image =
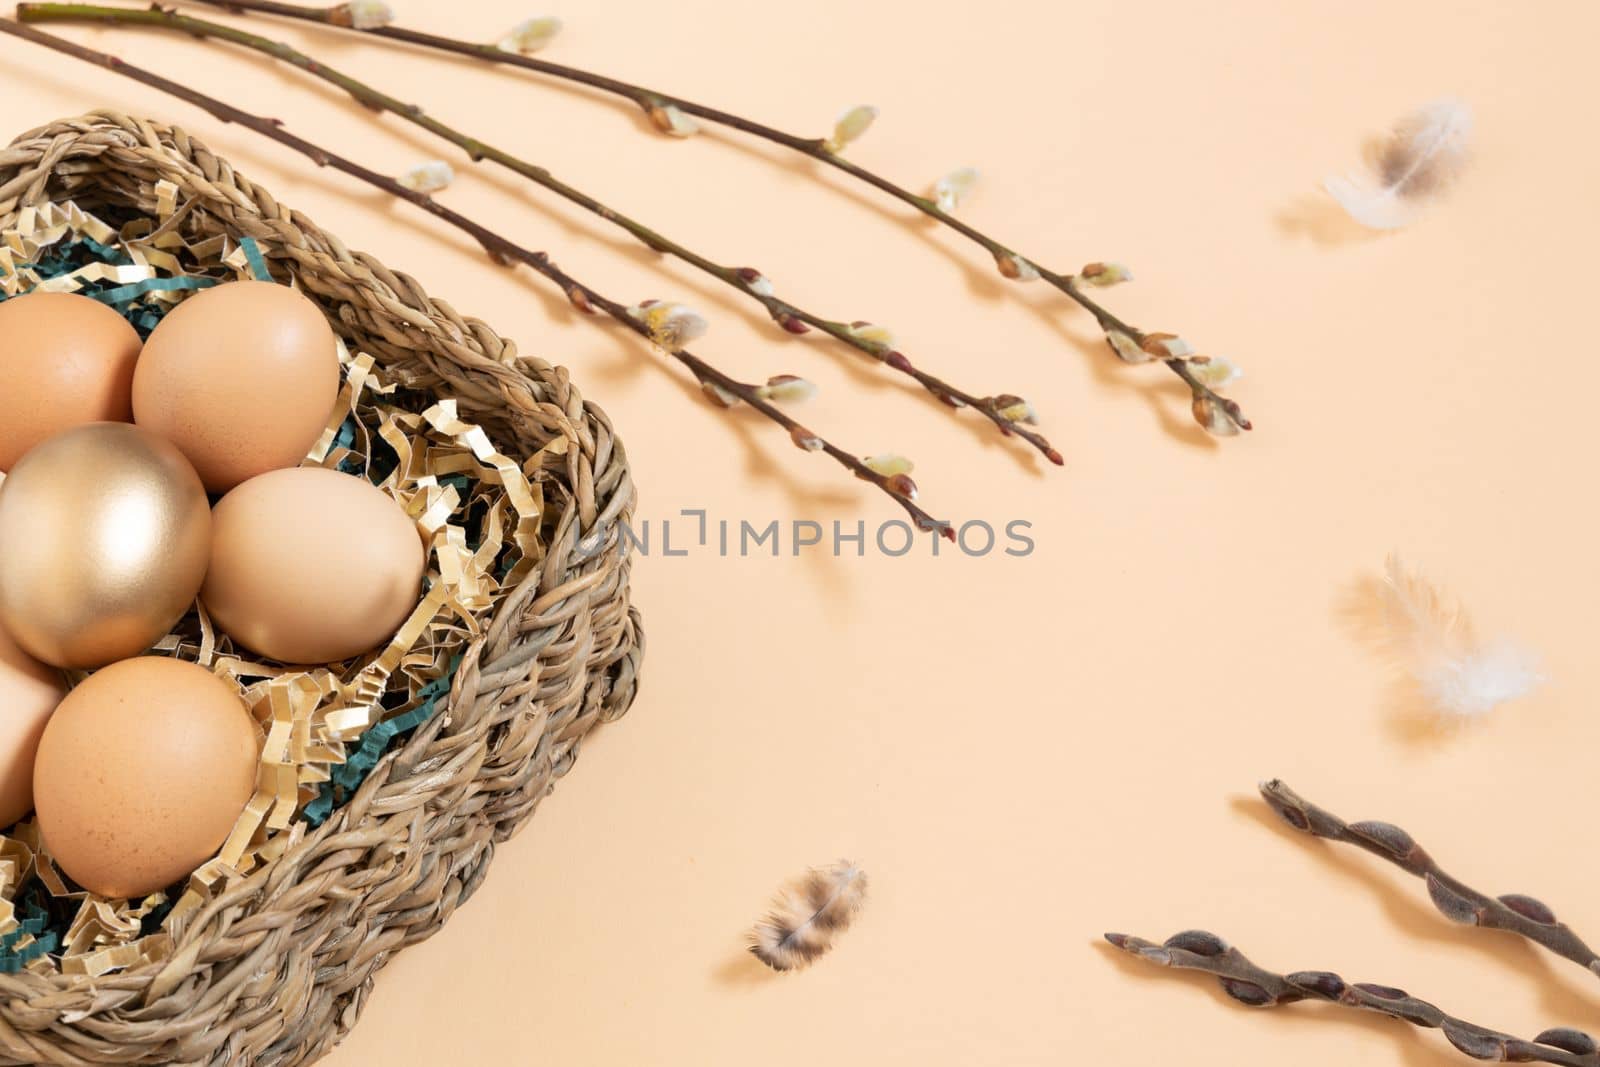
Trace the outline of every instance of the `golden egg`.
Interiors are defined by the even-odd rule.
[[[205,492],[196,473],[172,444],[131,424],[95,423],[67,430],[30,450],[0,486],[0,622],[26,652],[59,668],[92,668],[142,652],[165,635],[188,610],[202,582],[210,550],[211,519]]]
[[[0,627],[0,832],[12,825],[33,809],[33,766],[39,740],[52,713],[64,695],[64,680],[59,672],[35,660],[17,647],[4,630]]]
[[[80,886],[109,898],[139,897],[175,884],[218,852],[253,792],[259,763],[259,731],[235,688],[194,663],[151,655],[122,661],[93,673],[63,700],[43,732],[34,769],[34,792],[40,828],[56,863]]]
[[[109,306],[79,294],[36,291],[0,302],[0,334],[6,349],[0,356],[0,471],[9,471],[29,448],[72,426],[99,421],[132,421],[131,385],[142,342],[133,327]]]
[[[296,290],[270,282],[238,281],[199,291],[166,315],[148,339],[135,370],[132,388],[133,421],[173,442],[195,467],[208,491],[222,494],[247,479],[270,470],[297,466],[319,437],[338,397],[339,367],[335,337],[319,306]]]
[[[271,472],[249,480],[219,501],[214,511],[212,559],[200,597],[218,628],[247,649],[286,663],[317,664],[345,660],[385,644],[417,605],[428,556],[414,522],[396,501],[364,479],[324,468],[298,468]]]

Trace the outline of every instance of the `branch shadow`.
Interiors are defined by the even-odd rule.
[[[880,201],[849,185],[812,158],[718,126],[699,134],[741,153],[755,157],[783,171],[802,174],[867,212],[900,221],[903,229],[958,268],[971,295],[988,303],[1006,299],[1006,290],[1019,283],[1003,281],[993,269],[953,246],[944,229],[934,220],[909,209],[891,214]],[[1137,391],[1147,404],[1163,433],[1179,443],[1214,450],[1219,443],[1187,416],[1188,389],[1175,376],[1165,381],[1126,367],[1109,352],[1098,334],[1085,339],[1060,321],[1054,308],[1026,298],[1017,301],[1054,329],[1065,342],[1085,356],[1099,385]],[[613,228],[579,224],[536,203],[535,208],[570,235],[604,243],[612,252],[657,271],[664,257],[629,237],[618,236]],[[763,308],[737,296],[720,283],[702,276],[687,284],[697,298],[757,325],[771,322]],[[629,114],[637,129],[650,136],[661,136],[644,113],[628,101],[592,88],[552,78],[540,78],[541,85],[615,107]],[[950,409],[914,383],[886,375],[862,373],[866,364],[841,347],[834,362],[851,369],[859,382],[911,392],[942,411]],[[1025,468],[1042,477],[1045,464],[1026,445],[1006,441],[998,433],[969,419],[964,421],[986,446],[1011,452]],[[527,180],[501,168],[479,166],[473,172],[506,195],[519,197],[527,191]],[[421,152],[443,143],[403,121],[387,122],[390,132]],[[293,79],[356,113],[367,109],[338,88],[313,77]],[[246,56],[260,65],[282,68],[278,60],[249,51]],[[442,53],[444,58],[481,68],[482,61]],[[513,66],[504,70],[531,74]],[[1158,368],[1140,368],[1159,376]]]
[[[1189,414],[1190,394],[1186,384],[1162,364],[1126,365],[1112,352],[1103,338],[1086,339],[1074,334],[1047,312],[1040,311],[1039,316],[1086,353],[1089,369],[1097,384],[1109,389],[1135,393],[1146,406],[1161,432],[1176,443],[1211,453],[1220,451],[1221,442],[1198,425]]]
[[[936,222],[912,211],[887,215],[881,204],[830,176],[824,180],[820,163],[799,153],[769,151],[744,136],[717,128],[714,141],[761,158],[782,169],[803,173],[868,211],[901,219],[907,231],[959,267],[973,296],[987,301],[1002,299],[1008,284],[952,247]],[[1088,358],[1098,384],[1138,389],[1165,434],[1183,444],[1215,450],[1217,442],[1187,418],[1187,391],[1177,379],[1157,383],[1147,375],[1114,373],[1123,366],[1108,356],[1098,335],[1088,341],[1062,326],[1052,309],[1024,298],[1021,302]],[[244,62],[272,72],[279,82],[319,93],[324,100],[351,113],[364,114],[369,110],[341,89],[251,49],[218,45]],[[533,206],[570,236],[604,243],[610,250],[638,264],[660,271],[663,257],[630,237],[620,237],[609,226],[601,237],[595,227],[581,224],[540,204]],[[700,299],[756,324],[770,322],[766,312],[711,279],[697,278],[689,286]],[[378,115],[386,131],[428,157],[463,153],[397,117]],[[1046,465],[1025,443],[1010,441],[975,419],[961,420],[989,448],[998,447],[1013,454],[1023,468],[1042,478]],[[543,77],[540,84],[618,107],[631,114],[639,129],[659,137],[648,118],[633,103],[589,87]],[[526,201],[527,180],[508,171],[487,166],[474,168],[475,175],[503,193]],[[948,408],[914,383],[894,375],[859,375],[857,380],[913,392],[945,413]],[[836,363],[860,370],[863,364],[841,346]],[[432,54],[481,69],[483,61],[444,53]],[[357,41],[340,41],[340,52],[348,52]],[[369,204],[387,195],[375,192],[365,198]],[[329,34],[330,42],[344,35]],[[508,71],[531,74],[509,66]]]
[[[802,339],[779,329],[760,305],[726,284],[686,266],[687,280],[672,272],[673,286],[691,292],[698,303],[779,335],[774,339],[802,345],[810,343],[829,348],[825,357],[844,369],[856,386],[877,391],[886,390],[915,398],[925,409],[949,417],[958,413],[907,376],[891,373],[849,346],[817,332]],[[670,259],[610,225],[595,221],[577,222],[551,206],[561,199],[535,186],[531,181],[502,167],[487,164],[471,167],[474,177],[507,197],[525,203],[567,235],[590,244],[600,244],[613,254],[659,274]],[[953,419],[986,451],[1007,454],[1025,471],[1041,478],[1047,471],[1042,457],[1022,440],[1007,437],[985,419],[972,413]],[[283,66],[279,60],[245,49],[234,49],[247,61],[289,83],[319,94],[327,103],[359,116],[370,111],[340,88]],[[394,115],[371,115],[388,133],[425,156],[436,151],[442,156],[463,157],[466,153]],[[363,199],[368,205],[390,200],[390,210],[404,210],[404,205],[376,189]],[[1007,389],[966,389],[978,396],[1028,391]],[[929,371],[945,378],[948,373],[930,365]]]
[[[849,378],[853,388],[874,392],[888,390],[908,395],[971,434],[975,443],[986,453],[998,453],[1010,457],[1021,470],[1042,479],[1049,467],[1039,452],[1018,438],[1006,436],[984,416],[969,409],[953,409],[904,375],[890,372],[868,357],[851,349],[847,351],[841,349],[835,362]],[[995,395],[1015,390],[968,390],[978,396]],[[797,343],[806,344],[805,338],[793,338]],[[945,377],[936,370],[928,372]],[[961,389],[960,383],[950,383]]]
[[[964,241],[958,245],[950,240],[948,231],[935,220],[909,208],[891,213],[878,198],[868,196],[811,157],[796,152],[767,150],[767,142],[756,143],[718,128],[712,136],[717,142],[761,159],[780,170],[803,174],[864,211],[900,221],[903,229],[956,267],[972,297],[991,303],[1007,299],[1007,291],[1021,283],[1003,280],[993,267],[982,262],[975,262]],[[1098,386],[1121,390],[1133,389],[1145,401],[1162,432],[1177,442],[1211,451],[1220,444],[1188,417],[1189,389],[1175,376],[1168,377],[1160,367],[1129,368],[1112,353],[1099,332],[1087,337],[1076,332],[1058,316],[1064,294],[1049,304],[1022,294],[1014,300],[1046,324],[1071,347],[1085,357]],[[1140,376],[1142,370],[1158,377]],[[987,255],[979,249],[979,259]]]
[[[1391,1039],[1401,1061],[1411,1067],[1459,1067],[1460,1057],[1438,1035],[1382,1015],[1340,1008],[1333,1005],[1304,1002],[1273,1008],[1248,1008],[1224,994],[1215,977],[1199,972],[1160,968],[1170,979],[1205,988],[1218,1003],[1232,1010],[1257,1013],[1264,1025],[1286,1028],[1331,1024]],[[1095,943],[1098,950],[1120,970],[1131,977],[1148,979],[1156,966],[1135,958],[1102,940]]]
[[[771,451],[756,442],[750,421],[761,416],[747,409],[733,411],[726,422],[744,447],[750,476],[784,486],[796,511],[801,515],[859,509],[859,493],[807,488],[785,474],[773,460]],[[404,212],[405,207],[385,192],[368,189],[343,175],[327,174],[320,168],[306,168],[303,180],[325,190],[332,197],[363,205],[385,204],[392,210]],[[810,560],[821,565],[821,572],[834,593],[828,600],[841,612],[849,611],[849,587],[840,568],[828,566],[822,553],[808,553]],[[542,284],[530,287],[549,319],[565,322],[580,314],[558,293]],[[283,69],[277,60],[245,49],[230,49],[244,60],[272,70],[281,82],[307,84],[295,71]],[[643,358],[636,352],[602,366],[594,377],[617,378],[619,369],[626,366],[629,378],[641,362],[664,368],[662,360]],[[322,94],[331,102],[358,112],[367,110],[341,90],[311,78],[309,88]],[[437,239],[462,251],[482,252],[475,241],[442,223]],[[667,374],[694,404],[706,403],[699,386],[680,374]],[[391,131],[415,146],[425,143],[425,135],[408,127]],[[229,155],[265,161],[270,158],[249,148],[230,150]],[[66,85],[58,75],[61,65],[51,65],[40,77]],[[629,241],[629,252],[658,259],[653,252]],[[510,175],[499,176],[499,184],[508,191],[518,179]],[[556,217],[569,232],[587,234],[584,230]],[[630,340],[613,331],[621,352]]]
[[[1307,849],[1330,874],[1361,883],[1376,897],[1390,921],[1403,933],[1423,943],[1463,946],[1505,968],[1538,991],[1541,1003],[1550,1016],[1546,1026],[1572,1025],[1574,1020],[1593,1019],[1600,1010],[1600,997],[1573,984],[1565,961],[1551,957],[1544,949],[1511,932],[1480,929],[1451,923],[1433,909],[1419,880],[1414,893],[1395,885],[1396,871],[1354,849],[1312,838],[1284,824],[1257,796],[1238,795],[1229,800],[1234,812]],[[1561,970],[1551,965],[1559,961]]]
[[[561,293],[530,272],[517,271],[530,290],[540,302],[548,319],[567,325],[577,318],[594,319],[590,324],[615,342],[611,355],[585,369],[585,380],[614,383],[635,382],[641,373],[656,372],[681,393],[686,404],[717,419],[736,440],[745,458],[744,472],[754,480],[782,487],[796,518],[862,511],[861,491],[807,485],[784,470],[777,461],[772,447],[787,443],[782,431],[744,404],[731,409],[714,408],[689,372],[678,373],[670,358],[649,348],[643,340],[610,320],[577,312]],[[800,553],[815,575],[831,611],[842,618],[854,610],[856,588],[849,582],[847,572],[824,552]],[[758,438],[757,425],[771,429],[765,444]],[[474,247],[469,238],[456,243]]]
[[[1115,373],[1098,337],[1088,340],[1067,329],[1048,308],[1024,299],[1022,303],[1054,328],[1070,345],[1085,352],[1098,383],[1140,390],[1165,434],[1181,443],[1215,450],[1218,442],[1172,409],[1186,407],[1186,391],[1176,379],[1156,383],[1145,376]],[[331,104],[357,114],[369,110],[339,88],[284,65],[276,59],[244,48],[225,48],[239,60],[271,72],[279,83],[307,88]],[[941,239],[936,222],[910,212],[904,221],[908,230],[957,264],[967,278],[969,291],[984,299],[999,299],[1005,286],[988,270],[980,270]],[[599,239],[591,227],[579,225],[557,212],[540,212],[568,234],[589,241],[602,240],[614,253],[659,270],[661,256],[633,240],[609,234]],[[919,386],[897,375],[877,374],[851,351],[841,351],[836,362],[847,368],[857,384],[908,391],[945,413],[950,410]],[[1008,451],[1022,468],[1041,478],[1045,475],[1045,463],[1024,443],[1008,440],[979,417],[960,420],[986,448]],[[725,311],[758,323],[768,322],[765,312],[733,297],[725,287],[700,278],[692,285],[699,297]],[[303,180],[370,207],[388,201],[390,210],[401,209],[387,194],[377,190],[358,195],[343,187],[343,178],[303,176]],[[386,130],[420,152],[443,145],[398,118],[385,124]],[[475,174],[509,196],[525,192],[523,179],[509,172],[491,173],[489,168],[476,168]],[[883,209],[859,192],[830,180],[825,183],[843,196],[875,212]],[[773,159],[761,147],[719,132],[718,142]],[[606,96],[583,86],[552,80],[545,84],[592,97]],[[643,130],[651,130],[648,119],[629,102],[607,96],[608,101],[634,113]],[[789,167],[798,166],[815,177],[821,166],[809,158],[795,153]],[[445,57],[480,66],[481,61],[449,56]],[[252,159],[269,158],[250,150],[241,150]],[[339,42],[341,53],[357,42]],[[340,41],[336,33],[329,40]]]
[[[1017,284],[1001,277],[982,249],[978,249],[979,262],[975,262],[965,240],[955,241],[939,222],[894,199],[894,212],[888,210],[889,200],[863,192],[856,184],[836,170],[807,155],[730,128],[716,126],[704,129],[699,136],[746,156],[757,159],[780,171],[803,177],[830,190],[832,194],[869,214],[900,223],[902,229],[956,268],[971,296],[986,303],[997,303],[1007,299],[1007,290]]]
[[[532,87],[604,107],[626,118],[635,131],[655,139],[675,140],[661,133],[647,113],[628,98],[600,88],[506,63],[492,67],[508,76],[522,78]],[[779,168],[800,171],[814,180],[830,177],[816,160],[759,138],[698,119],[702,129],[690,140],[703,138]],[[989,271],[978,269],[953,249],[940,242],[934,234],[940,228],[931,220],[914,212],[907,215],[907,222],[922,222],[920,237],[963,270],[972,294],[993,302],[1002,298],[1005,284]],[[481,59],[456,53],[385,41],[385,45],[460,68],[481,72],[492,68]],[[371,42],[353,34],[330,32],[323,37],[329,47],[345,54],[362,51]],[[882,210],[879,202],[838,181],[825,182],[835,193],[876,214]],[[334,90],[333,95],[349,99],[341,92]]]

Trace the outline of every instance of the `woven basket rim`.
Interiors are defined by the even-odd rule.
[[[175,181],[205,226],[255,238],[266,258],[324,304],[335,330],[407,379],[460,400],[465,418],[477,412],[498,431],[497,446],[519,460],[558,434],[569,438],[565,470],[549,472],[560,506],[544,565],[505,598],[482,635],[468,645],[448,696],[432,720],[383,758],[353,798],[276,859],[231,885],[187,920],[167,960],[91,979],[57,973],[0,975],[0,1063],[302,1063],[321,1055],[353,1025],[377,969],[397,950],[431,935],[480,884],[496,844],[515,833],[575,757],[578,740],[596,724],[621,717],[634,697],[643,636],[628,596],[628,546],[618,532],[633,507],[633,487],[623,450],[603,412],[582,398],[564,369],[524,356],[480,320],[465,318],[368,254],[351,251],[305,216],[284,207],[181,128],[104,109],[30,130],[0,153],[0,221],[8,225],[21,207],[53,198],[141,207],[155,180]]]

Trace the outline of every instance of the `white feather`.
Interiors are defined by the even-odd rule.
[[[1430,705],[1443,714],[1472,719],[1484,715],[1501,704],[1525,695],[1544,680],[1535,656],[1525,648],[1504,639],[1481,642],[1460,605],[1444,597],[1435,586],[1415,570],[1408,570],[1395,554],[1386,560],[1383,590],[1388,617],[1388,642],[1392,652],[1406,667]]]
[[[1355,221],[1371,229],[1388,230],[1401,228],[1413,219],[1413,209],[1398,198],[1392,191],[1373,187],[1369,181],[1347,175],[1330,175],[1323,180],[1323,187]]]
[[[1473,123],[1471,109],[1463,102],[1451,97],[1433,102],[1398,124],[1377,159],[1376,173],[1365,175],[1335,175],[1324,178],[1323,187],[1353,219],[1370,228],[1384,230],[1399,228],[1413,219],[1422,201],[1447,187],[1466,162]]]
[[[1534,689],[1543,679],[1536,660],[1528,650],[1509,642],[1500,641],[1474,649],[1464,656],[1438,661],[1419,675],[1419,680],[1431,703],[1442,711],[1466,717],[1476,717],[1486,714],[1503,703],[1522,697]]]

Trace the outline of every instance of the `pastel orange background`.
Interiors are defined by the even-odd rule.
[[[1197,433],[1171,374],[1115,364],[1087,318],[1049,290],[1003,282],[980,252],[859,186],[760,143],[718,131],[680,142],[649,133],[637,112],[563,87],[258,20],[254,23],[530,157],[720,259],[762,267],[793,298],[827,314],[891,324],[911,358],[973,390],[1029,396],[1068,465],[1052,470],[971,416],[956,417],[836,345],[779,334],[754,306],[598,223],[260,58],[179,39],[76,28],[64,32],[193,80],[392,173],[439,155],[467,171],[444,196],[623,299],[683,298],[716,320],[698,351],[746,378],[800,372],[822,387],[804,419],[851,449],[912,455],[927,507],[954,520],[1031,521],[1033,555],[737,558],[660,556],[660,523],[691,507],[728,520],[887,521],[894,506],[747,414],[724,415],[631,334],[582,321],[538,278],[499,269],[434,221],[157,94],[10,40],[0,42],[9,123],[18,130],[101,105],[176,120],[291,204],[572,373],[622,431],[656,540],[633,574],[650,641],[642,693],[631,715],[603,731],[448,930],[386,969],[359,1029],[328,1064],[1007,1064],[1457,1063],[1438,1034],[1316,1005],[1260,1013],[1095,944],[1107,928],[1159,938],[1188,925],[1212,928],[1270,967],[1321,968],[1408,988],[1458,1014],[1517,1033],[1598,1022],[1594,977],[1508,937],[1452,926],[1432,912],[1419,883],[1368,858],[1289,835],[1265,817],[1252,785],[1274,774],[1344,816],[1396,820],[1469,883],[1541,896],[1580,931],[1600,931],[1591,834],[1600,664],[1592,653],[1600,535],[1589,463],[1600,382],[1592,341],[1600,163],[1593,127],[1600,8],[1591,3],[917,3],[592,0],[562,10],[569,28],[547,54],[820,135],[844,105],[874,102],[884,113],[850,156],[918,188],[964,163],[985,174],[962,215],[1048,264],[1125,260],[1138,277],[1107,300],[1137,324],[1174,331],[1246,368],[1234,392],[1259,425],[1252,436],[1214,444]],[[1544,654],[1547,687],[1454,735],[1428,729],[1371,645],[1362,581],[1401,549],[1469,603],[1482,629],[1511,633]],[[1445,92],[1470,100],[1478,115],[1477,160],[1457,190],[1408,231],[1374,238],[1345,223],[1317,188],[1397,116]],[[741,935],[785,876],[844,855],[866,865],[873,890],[858,925],[813,972],[774,978],[742,954]],[[398,1],[406,24],[490,40],[530,11],[522,0]]]

